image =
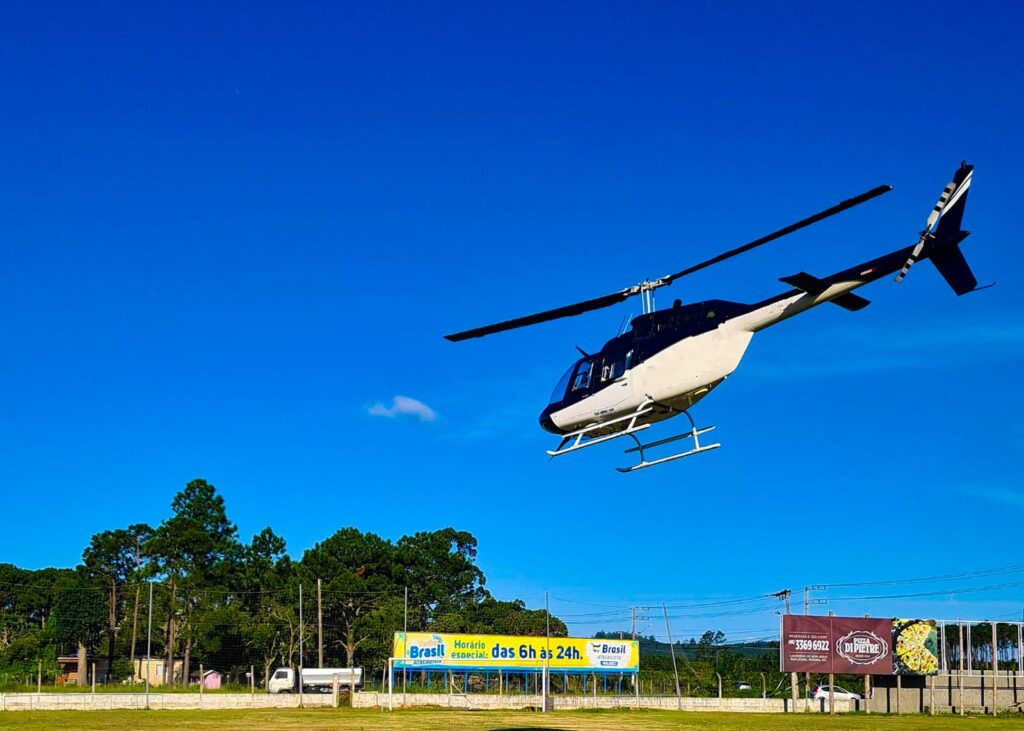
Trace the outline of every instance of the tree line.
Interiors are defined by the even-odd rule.
[[[153,658],[162,658],[166,681],[185,685],[199,665],[217,670],[238,681],[252,666],[261,685],[276,665],[298,667],[300,646],[304,666],[354,666],[377,672],[387,663],[395,630],[425,631],[544,635],[546,612],[528,609],[522,601],[498,601],[485,589],[485,576],[476,563],[477,541],[470,533],[449,528],[414,533],[394,541],[352,528],[343,528],[293,560],[287,553],[285,540],[267,526],[245,544],[227,515],[224,499],[209,482],[197,478],[174,496],[169,516],[156,526],[139,523],[94,534],[75,568],[31,570],[0,563],[0,677],[33,676],[40,664],[54,677],[58,657],[77,656],[77,682],[85,684],[88,663],[103,658],[100,683],[133,680],[149,645]],[[566,624],[552,616],[551,634],[566,636]],[[300,621],[300,592],[305,612]]]

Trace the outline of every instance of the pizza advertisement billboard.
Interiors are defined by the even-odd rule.
[[[886,675],[926,675],[938,672],[937,643],[934,620],[901,620],[865,618],[783,615],[780,661],[782,671],[793,672]]]

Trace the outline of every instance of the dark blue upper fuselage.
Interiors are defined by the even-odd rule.
[[[585,398],[609,386],[623,375],[626,370],[635,366],[659,352],[684,339],[715,329],[725,321],[750,311],[751,305],[719,300],[711,300],[683,305],[677,299],[672,308],[641,315],[632,320],[630,330],[607,341],[599,352],[580,359],[574,363],[559,382],[549,404],[540,415],[540,423],[547,431],[557,431],[550,419],[550,414]]]

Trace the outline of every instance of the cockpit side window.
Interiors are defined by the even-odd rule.
[[[592,360],[582,360],[579,364],[572,382],[570,391],[574,392],[588,388],[590,384],[593,364]]]

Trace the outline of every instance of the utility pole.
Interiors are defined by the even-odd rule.
[[[790,672],[791,690],[791,698],[793,705],[793,713],[795,711],[799,693],[799,684],[797,672]],[[785,614],[788,615],[791,613],[790,599],[791,593],[791,589],[784,589],[772,595],[784,602]],[[782,654],[785,650],[781,636],[780,638],[780,662],[781,664]]]
[[[322,581],[318,577],[317,582],[317,600],[318,622],[318,668],[323,668],[324,657],[323,642],[322,592]]]
[[[663,602],[663,609],[671,655],[674,675],[677,700],[677,706],[681,711],[681,692],[672,636],[669,619],[667,611],[667,605]]]
[[[804,587],[804,615],[807,616],[810,612],[810,606],[820,604],[822,605],[827,603],[825,599],[810,599],[810,591],[824,591],[828,587],[825,585],[810,585]],[[805,693],[809,699],[811,684],[811,677],[809,671],[805,675]]]
[[[648,617],[643,617],[638,615],[639,611],[649,610],[649,607],[634,606],[630,607],[631,619],[631,639],[637,641],[637,622],[648,620]],[[640,681],[638,673],[632,676],[632,680],[639,705],[640,687]]]

